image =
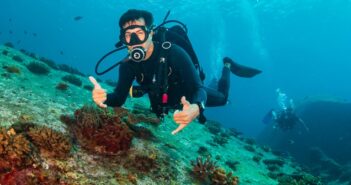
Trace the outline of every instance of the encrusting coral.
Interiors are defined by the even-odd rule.
[[[91,106],[83,106],[82,108],[75,111],[73,118],[69,116],[65,115],[61,116],[61,121],[67,124],[74,136],[82,147],[87,150],[96,153],[108,155],[115,155],[120,151],[124,151],[128,150],[131,146],[131,142],[133,137],[132,133],[126,124],[123,123],[120,118],[112,114],[105,111],[100,110]]]
[[[17,134],[13,128],[8,129],[4,128],[0,128],[0,173],[3,172],[16,168],[19,168],[24,166],[28,166],[34,163],[30,155],[32,150],[31,151],[30,141],[26,139],[26,137],[22,134]]]
[[[27,134],[31,139],[35,146],[36,146],[40,149],[40,153],[44,156],[50,157],[59,158],[59,159],[67,157],[69,155],[71,148],[71,143],[68,136],[66,136],[63,134],[50,128],[46,127],[42,127],[36,126],[38,127],[31,128]]]

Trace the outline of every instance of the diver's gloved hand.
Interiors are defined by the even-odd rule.
[[[173,118],[176,123],[179,124],[178,128],[172,132],[173,135],[177,133],[183,129],[185,127],[192,121],[200,114],[199,106],[196,104],[190,104],[186,99],[184,95],[181,99],[181,102],[183,106],[183,110],[182,111],[176,110],[174,113]]]
[[[94,88],[92,92],[92,96],[94,101],[98,106],[102,108],[106,108],[107,106],[108,105],[104,104],[105,100],[106,102],[107,96],[106,90],[102,89],[100,85],[96,80],[94,77],[90,76],[89,75],[89,79],[94,86]]]

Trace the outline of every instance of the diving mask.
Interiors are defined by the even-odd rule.
[[[149,37],[149,35],[151,31],[151,29],[149,29],[145,26],[135,25],[131,25],[121,30],[120,37],[120,41],[126,45],[130,46],[134,45],[143,44]]]

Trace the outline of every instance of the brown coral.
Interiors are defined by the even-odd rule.
[[[60,83],[56,85],[56,89],[59,90],[63,91],[67,90],[69,86],[68,85],[68,84],[61,82]]]
[[[17,134],[14,129],[10,129],[0,128],[0,172],[8,171],[8,170],[13,168],[17,168],[30,165],[34,163],[30,155],[31,151],[30,143],[25,137],[23,134]]]
[[[76,110],[73,118],[68,116],[61,116],[61,120],[68,125],[74,135],[77,139],[80,145],[87,150],[95,153],[96,152],[100,154],[113,155],[120,151],[127,151],[130,147],[133,136],[130,130],[118,117],[114,116],[106,111],[102,111],[99,109],[89,106],[84,106],[80,109]]]
[[[202,160],[202,157],[199,157],[195,160],[197,161],[191,161],[192,166],[193,166],[192,170],[193,174],[196,178],[204,181],[208,180],[208,179],[213,173],[216,168],[217,168],[216,164],[217,163],[212,161],[210,156],[209,156],[204,160]]]
[[[3,66],[3,70],[4,68],[8,73],[12,73],[19,74],[21,73],[19,68],[15,66]]]
[[[130,163],[134,169],[138,170],[138,171],[143,173],[147,173],[156,168],[157,166],[156,159],[150,156],[138,155],[136,155],[132,163]]]
[[[232,172],[231,172],[227,174],[226,173],[222,168],[216,168],[218,169],[214,170],[213,175],[211,177],[211,181],[213,185],[238,185],[239,181],[238,177],[234,176],[232,176]]]
[[[34,144],[40,149],[40,153],[44,156],[58,158],[64,158],[68,156],[70,152],[71,148],[71,144],[69,138],[63,134],[50,128],[46,127],[33,127],[35,128],[30,128],[28,135],[31,139]]]

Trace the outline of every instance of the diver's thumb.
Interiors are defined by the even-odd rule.
[[[181,101],[181,102],[183,106],[183,110],[186,109],[188,109],[190,105],[189,101],[186,100],[185,96],[182,96]]]
[[[101,89],[101,86],[100,85],[93,76],[89,76],[89,79],[92,84],[93,84],[95,89]]]

